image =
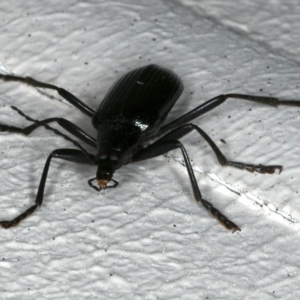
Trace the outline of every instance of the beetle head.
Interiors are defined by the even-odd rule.
[[[98,133],[97,138],[97,148],[98,152],[95,157],[95,163],[98,167],[96,177],[97,182],[100,189],[114,187],[116,186],[116,182],[112,179],[114,172],[118,169],[123,165],[125,160],[130,156],[132,149],[139,137],[140,129],[134,126],[127,122],[115,121],[105,121],[99,125],[97,129]],[[109,181],[113,181],[115,185],[108,185]],[[93,186],[93,188],[97,189]]]
[[[120,151],[116,150],[111,150],[109,154],[102,153],[98,153],[98,155],[96,155],[96,161],[95,161],[98,167],[97,169],[96,178],[97,183],[99,187],[99,189],[101,189],[109,187],[108,183],[112,180],[116,183],[112,178],[115,171],[117,169],[121,166],[122,162],[122,156]]]

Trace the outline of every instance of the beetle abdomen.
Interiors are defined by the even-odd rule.
[[[126,74],[117,81],[110,90],[100,105],[93,118],[93,125],[97,128],[104,122],[126,122],[138,127],[143,131],[156,127],[163,121],[174,104],[181,94],[183,89],[183,85],[179,77],[171,71],[156,65],[149,65],[133,70]]]

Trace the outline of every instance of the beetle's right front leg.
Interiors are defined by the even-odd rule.
[[[88,164],[92,164],[92,161],[94,161],[94,155],[87,153],[89,155],[89,159],[81,150],[75,149],[57,149],[52,152],[48,157],[44,167],[37,194],[35,204],[28,209],[24,212],[12,220],[8,221],[0,221],[0,226],[6,229],[17,225],[23,220],[33,213],[36,209],[38,207],[42,205],[44,194],[44,190],[46,182],[48,172],[50,164],[52,158],[57,158],[78,163]]]

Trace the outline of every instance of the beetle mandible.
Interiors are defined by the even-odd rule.
[[[169,123],[164,124],[167,115],[183,91],[183,85],[181,80],[174,72],[157,65],[148,65],[131,71],[119,79],[112,87],[96,111],[89,107],[69,92],[58,86],[38,81],[30,77],[23,77],[0,74],[1,80],[22,82],[34,87],[56,90],[62,97],[85,114],[92,118],[92,123],[97,131],[96,139],[85,132],[76,125],[63,118],[49,118],[41,121],[33,119],[14,106],[11,107],[33,124],[25,128],[21,128],[0,123],[0,131],[4,131],[28,135],[38,127],[43,126],[70,141],[79,149],[56,149],[48,156],[43,171],[34,205],[12,220],[8,221],[0,221],[0,225],[4,228],[9,228],[16,225],[35,211],[42,203],[47,176],[52,158],[57,158],[78,163],[97,165],[96,177],[88,180],[88,184],[97,191],[106,188],[116,187],[119,183],[112,178],[115,171],[124,165],[148,159],[162,155],[169,151],[179,148],[182,152],[196,201],[201,204],[223,225],[229,230],[235,231],[240,230],[238,226],[202,197],[190,162],[185,148],[178,140],[195,129],[211,147],[222,166],[229,166],[253,172],[273,174],[277,169],[281,173],[282,167],[278,165],[256,165],[227,160],[227,159],[209,136],[199,127],[189,122],[213,109],[223,103],[228,98],[233,98],[252,101],[276,107],[279,105],[300,106],[300,101],[292,100],[284,101],[274,97],[268,97],[240,94],[226,94],[215,97],[198,106],[189,112]],[[89,153],[77,142],[47,124],[56,121],[62,128],[96,149],[96,154]],[[96,179],[97,185],[92,184]]]

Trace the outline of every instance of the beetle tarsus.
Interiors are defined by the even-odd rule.
[[[233,234],[236,231],[241,231],[241,230],[235,223],[230,220],[223,214],[217,209],[209,202],[203,199],[201,199],[201,202],[206,209],[208,211],[227,229],[232,231]]]
[[[0,132],[5,132],[18,133],[22,133],[23,130],[22,129],[17,127],[4,124],[0,123]]]
[[[239,163],[241,162],[227,161],[225,165],[234,167],[239,169],[246,170],[251,173],[256,172],[262,174],[274,174],[278,169],[279,174],[280,174],[283,168],[282,166],[278,165],[271,165],[267,166],[260,164],[259,165],[249,164]]]
[[[0,221],[0,226],[6,229],[7,229],[11,227],[17,226],[20,222],[26,218],[34,212],[38,206],[38,205],[35,204],[17,217],[10,221]]]

